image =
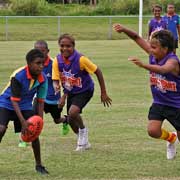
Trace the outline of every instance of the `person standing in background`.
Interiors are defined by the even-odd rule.
[[[157,31],[164,30],[162,29],[167,29],[167,25],[163,18],[161,17],[162,7],[160,5],[156,4],[155,6],[154,4],[152,11],[154,15],[154,19],[153,17],[148,23],[148,40],[150,40],[153,33]]]
[[[167,13],[163,18],[167,25],[167,29],[171,32],[172,32],[174,39],[174,51],[176,54],[176,48],[178,48],[178,37],[180,37],[180,28],[179,17],[175,12],[175,8],[174,4],[170,3],[167,6]]]

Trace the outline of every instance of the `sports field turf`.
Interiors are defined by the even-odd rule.
[[[129,40],[115,40],[113,41],[77,41],[77,49],[88,57],[101,68],[105,78],[108,92],[113,101],[112,107],[108,108],[104,108],[100,101],[99,86],[95,76],[93,75],[95,82],[95,93],[93,98],[89,104],[84,110],[83,116],[89,129],[89,138],[92,145],[92,149],[88,151],[81,153],[74,152],[76,144],[76,138],[72,131],[66,136],[61,135],[59,126],[54,124],[49,114],[44,116],[45,124],[43,131],[40,137],[43,163],[48,168],[50,175],[46,177],[39,176],[34,170],[34,161],[32,152],[30,147],[24,148],[18,148],[18,137],[14,134],[12,122],[10,123],[6,134],[0,146],[0,180],[34,180],[38,179],[67,180],[119,180],[123,179],[132,180],[176,180],[180,179],[180,157],[178,152],[177,158],[172,161],[166,160],[166,142],[149,138],[146,132],[147,118],[148,109],[151,103],[151,96],[149,88],[148,72],[137,67],[126,59],[130,56],[137,56],[145,61],[148,59],[146,54],[142,50],[136,46],[134,42]],[[28,50],[32,48],[34,42],[30,41],[15,41],[5,42],[0,42],[0,89],[1,91],[9,79],[11,72],[20,66],[25,65],[25,55]],[[57,42],[53,41],[48,41],[52,58],[58,53]],[[174,130],[166,121],[164,125],[168,130]]]

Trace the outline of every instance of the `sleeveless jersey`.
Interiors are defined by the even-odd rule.
[[[75,49],[74,53],[67,59],[71,62],[68,64],[66,64],[63,59],[63,58],[60,53],[57,57],[59,71],[61,72],[61,82],[65,93],[77,94],[80,93],[87,91],[93,91],[94,89],[94,83],[90,76],[88,72],[84,70],[80,70],[80,57],[83,55],[79,54]]]
[[[171,73],[159,74],[154,72],[150,72],[150,82],[153,99],[153,103],[155,103],[169,106],[173,107],[180,108],[180,75],[176,76]],[[169,59],[175,59],[180,65],[180,62],[177,56],[173,53],[170,53],[166,55],[161,61],[157,62],[154,56],[151,55],[150,58],[150,64],[154,64],[161,66],[165,64]]]

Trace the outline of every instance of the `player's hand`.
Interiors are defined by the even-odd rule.
[[[112,99],[105,93],[101,93],[101,104],[102,102],[105,108],[106,106],[109,107],[111,105]]]
[[[64,107],[67,95],[65,93],[59,100],[58,106],[59,108],[63,108]]]
[[[53,81],[53,86],[55,93],[55,95],[59,93],[61,88],[60,89],[59,81]]]
[[[63,98],[61,97],[58,104],[58,108],[63,108],[65,104],[65,99],[61,99]]]
[[[115,31],[120,33],[124,31],[124,27],[120,24],[116,24],[118,23],[114,24],[113,23],[113,28]]]
[[[25,120],[23,120],[21,132],[24,134],[28,131],[28,126],[32,125],[32,123]]]
[[[56,85],[55,87],[54,85],[55,95],[59,93],[60,91],[60,85]]]
[[[133,62],[135,64],[140,67],[143,67],[143,64],[138,58],[134,57],[129,57],[128,60]]]

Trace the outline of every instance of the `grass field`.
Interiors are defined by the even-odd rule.
[[[151,97],[148,80],[148,72],[135,66],[130,62],[127,61],[128,56],[137,56],[147,61],[147,55],[130,40],[116,41],[77,41],[77,49],[90,58],[102,69],[106,81],[108,92],[113,101],[112,107],[108,108],[104,108],[100,101],[99,87],[95,77],[93,76],[96,86],[95,95],[84,111],[83,116],[89,129],[89,138],[92,145],[92,149],[88,151],[80,153],[74,152],[76,144],[76,136],[71,132],[66,136],[61,136],[59,126],[55,125],[49,115],[45,115],[45,125],[42,133],[40,137],[43,163],[48,169],[51,174],[45,178],[35,173],[33,155],[30,147],[22,149],[17,147],[18,141],[18,137],[14,134],[12,122],[10,123],[6,134],[0,146],[0,180],[37,180],[41,179],[60,180],[119,180],[123,179],[130,180],[176,180],[180,179],[180,155],[175,160],[171,161],[166,160],[166,142],[149,138],[146,132],[147,118],[148,109],[151,103]],[[11,41],[9,42],[0,42],[0,53],[1,57],[0,66],[0,91],[5,86],[12,71],[26,63],[24,59],[26,52],[33,47],[33,41]],[[58,52],[57,42],[53,41],[48,41],[51,52],[53,58]],[[174,130],[166,121],[164,125],[168,130]]]
[[[97,40],[118,39],[120,38],[125,40],[126,36],[124,35],[117,35],[117,33],[109,33],[112,31],[110,23],[110,19],[107,17],[102,17],[94,18],[90,16],[88,17],[68,17],[70,18],[64,17],[60,18],[59,23],[59,29],[58,26],[58,17],[47,18],[35,17],[37,18],[25,17],[20,17],[22,18],[14,17],[8,18],[6,27],[6,21],[5,17],[0,17],[0,41],[8,40],[17,41],[30,41],[40,39],[52,40],[56,40],[59,34],[68,33],[73,34],[74,37],[79,40]],[[130,28],[132,28],[137,31],[138,29],[138,17],[126,17],[122,18],[118,17],[114,17],[111,19],[112,23],[118,22],[124,24]],[[146,36],[147,28],[147,23],[149,18],[145,17],[147,18],[143,18],[143,36]],[[7,38],[6,35],[6,30],[7,32]]]

